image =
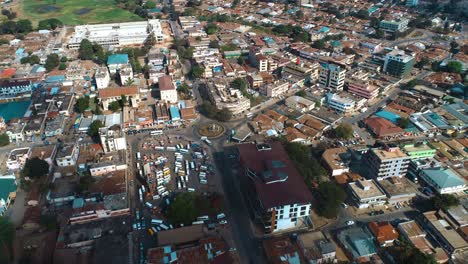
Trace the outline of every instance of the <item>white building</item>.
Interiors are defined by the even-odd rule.
[[[444,169],[438,168],[436,169],[428,169],[422,170],[420,174],[420,178],[440,194],[448,194],[462,192],[467,189],[467,184],[465,180],[454,171],[449,168]]]
[[[110,80],[110,76],[109,71],[107,67],[100,67],[96,70],[95,77],[96,85],[97,89],[103,89],[108,87],[111,79]]]
[[[133,81],[133,73],[131,65],[124,65],[126,66],[122,66],[119,70],[119,74],[120,80],[121,85],[125,85],[126,86],[130,85]]]
[[[372,178],[377,178],[378,180],[385,179],[391,177],[402,177],[406,176],[408,168],[410,162],[410,158],[405,152],[401,151],[399,147],[392,146],[388,146],[382,149],[373,148],[368,152],[365,160],[369,175]]]
[[[78,144],[74,143],[70,144],[66,144],[62,146],[58,152],[56,158],[56,162],[59,167],[75,166],[78,159],[79,153],[79,149]]]
[[[352,192],[352,197],[358,208],[367,208],[373,206],[381,206],[385,204],[387,198],[385,194],[376,183],[372,180],[361,180],[354,182],[348,184]]]
[[[327,88],[338,91],[343,90],[344,82],[346,75],[346,69],[340,66],[328,63],[322,63],[320,64],[319,75],[319,84],[323,85],[326,89]]]
[[[117,171],[122,170],[126,170],[127,168],[127,164],[123,163],[116,164],[115,162],[99,162],[101,163],[96,163],[91,165],[90,168],[90,172],[91,176],[99,176],[111,173]]]
[[[339,112],[344,113],[350,113],[354,111],[355,109],[356,103],[353,99],[346,97],[340,96],[339,94],[333,93],[328,93],[326,97],[326,102],[329,107]]]
[[[132,45],[139,45],[144,44],[150,34],[154,34],[155,38],[157,42],[162,42],[165,38],[159,19],[148,19],[150,20],[136,22],[114,23],[107,24],[85,25],[75,26],[75,31],[68,43],[68,47],[71,49],[78,49],[82,40],[87,39],[93,43],[97,43],[105,47],[118,47]]]
[[[30,157],[31,153],[31,149],[28,147],[24,148],[19,148],[11,150],[6,161],[7,168],[12,171],[22,169],[25,164],[27,159]]]
[[[107,65],[111,74],[116,74],[119,70],[130,66],[131,67],[129,60],[128,54],[113,54],[109,56],[107,60]]]
[[[265,86],[260,87],[260,92],[265,96],[269,98],[274,97],[278,97],[282,95],[287,93],[290,87],[290,86],[289,82],[283,81],[275,81],[274,83],[263,85]]]
[[[107,153],[126,149],[126,141],[125,137],[121,134],[120,128],[115,129],[103,127],[99,129],[99,133],[101,144],[105,153]]]
[[[177,103],[178,101],[178,96],[176,88],[172,80],[171,76],[167,75],[163,76],[158,79],[158,83],[160,91],[161,100],[170,103]]]
[[[290,96],[292,97],[288,97],[285,101],[286,106],[288,106],[288,107],[296,110],[302,113],[308,112],[314,108],[315,104],[316,103],[303,97],[297,96]]]

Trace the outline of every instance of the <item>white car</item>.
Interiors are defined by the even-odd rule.
[[[349,226],[356,224],[355,223],[355,221],[351,220],[349,221],[348,221],[345,223]]]
[[[222,225],[227,224],[227,220],[222,220],[218,223]]]

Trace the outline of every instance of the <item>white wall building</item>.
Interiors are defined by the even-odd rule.
[[[74,166],[75,166],[78,159],[79,153],[79,149],[78,144],[74,143],[72,144],[66,144],[60,148],[60,149],[57,154],[56,159],[57,166],[61,167]]]
[[[385,194],[374,180],[360,180],[358,181],[349,183],[349,186],[352,192],[352,197],[358,208],[367,208],[373,206],[380,206],[385,204],[387,198]]]
[[[31,149],[28,147],[24,148],[19,148],[11,150],[6,161],[7,168],[10,170],[17,170],[22,169],[25,164],[27,159],[30,157],[31,153]]]
[[[160,90],[161,100],[170,103],[177,103],[178,101],[178,96],[177,91],[172,81],[172,80],[171,76],[166,75],[161,77],[158,80],[159,88]]]
[[[329,107],[339,112],[344,113],[350,113],[354,111],[356,106],[356,102],[352,99],[347,97],[344,97],[338,94],[334,93],[328,93],[326,97],[326,102]]]
[[[103,89],[108,87],[111,79],[110,80],[110,76],[109,71],[107,67],[99,67],[96,71],[95,75],[96,87],[98,89]]]
[[[75,26],[75,31],[68,43],[68,47],[71,49],[78,49],[82,40],[87,39],[93,43],[97,43],[105,47],[118,47],[130,45],[139,45],[143,44],[151,33],[154,35],[157,42],[162,42],[165,38],[159,19],[150,19],[146,21],[133,22],[117,23]]]
[[[99,129],[99,133],[101,144],[105,153],[107,153],[126,149],[126,140],[124,136],[122,136],[120,129],[116,129],[116,130],[103,127]]]
[[[323,85],[326,89],[327,88],[338,91],[343,90],[344,82],[346,75],[346,69],[337,65],[326,63],[322,63],[320,64],[319,75],[319,84]]]

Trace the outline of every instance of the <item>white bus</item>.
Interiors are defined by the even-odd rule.
[[[152,219],[151,222],[151,224],[154,224],[159,225],[163,223],[163,221],[158,219]]]
[[[151,137],[152,136],[163,135],[164,134],[162,130],[154,130],[150,132]]]
[[[137,152],[136,155],[137,160],[141,160],[141,153],[139,152]]]

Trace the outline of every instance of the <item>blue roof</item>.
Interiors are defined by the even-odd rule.
[[[379,117],[383,118],[393,123],[394,124],[396,124],[398,119],[402,118],[398,115],[388,111],[383,110],[378,112],[375,115]]]
[[[21,55],[26,51],[22,48],[18,48],[15,53],[17,55]]]
[[[468,105],[462,102],[458,102],[453,104],[448,105],[444,105],[444,108],[451,114],[458,119],[464,122],[464,123],[468,123],[468,115],[467,117],[468,109]]]
[[[170,105],[169,111],[170,109],[171,119],[174,120],[180,120],[180,117],[179,110],[176,106],[172,105],[171,107]]]
[[[343,246],[344,245],[345,249],[351,253],[354,259],[364,256],[368,256],[376,254],[377,250],[375,245],[373,236],[366,228],[362,227],[355,226],[355,227],[348,228],[343,230],[338,233],[337,237]]]
[[[330,31],[330,28],[328,27],[324,27],[326,26],[323,27],[319,30],[317,31],[321,33],[326,33]]]
[[[129,63],[129,59],[128,54],[114,54],[109,56],[107,61],[107,65],[116,64],[127,64]]]
[[[435,188],[439,189],[455,187],[466,184],[465,180],[461,178],[450,169],[425,169],[427,170],[422,170],[422,172],[423,178],[427,178],[430,179],[431,185],[435,185]]]
[[[1,176],[0,179],[0,201],[3,200],[6,202],[11,192],[15,192],[17,188],[15,176],[11,175],[9,176]]]
[[[84,199],[82,198],[78,198],[73,200],[73,204],[72,205],[73,209],[80,208],[82,208],[84,205]]]
[[[429,113],[424,113],[423,115],[427,120],[433,124],[438,128],[442,129],[446,129],[451,127],[445,120],[436,113],[432,112],[427,112]]]
[[[46,83],[50,83],[61,82],[65,81],[65,76],[63,75],[54,75],[56,76],[51,76],[47,77],[46,82]]]

